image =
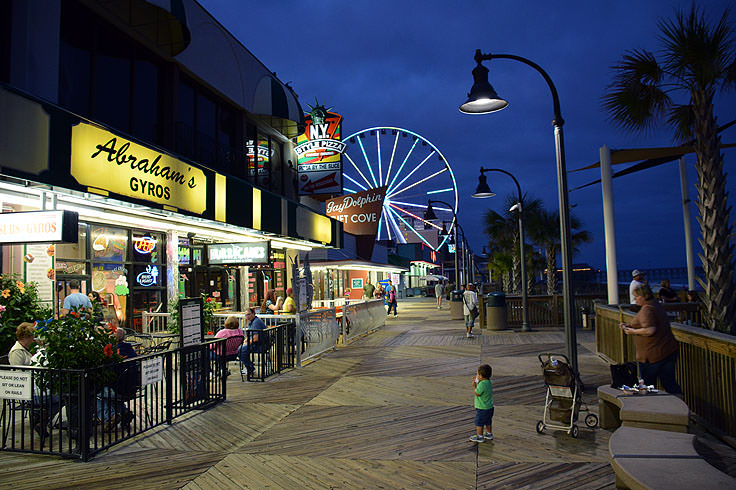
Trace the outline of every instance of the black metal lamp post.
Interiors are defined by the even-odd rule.
[[[573,368],[577,370],[578,366],[577,357],[577,344],[574,317],[574,303],[572,277],[571,242],[568,187],[567,183],[563,131],[564,120],[561,115],[558,93],[554,84],[547,73],[538,65],[530,60],[519,56],[507,54],[483,54],[479,48],[475,54],[474,58],[477,64],[473,70],[474,84],[468,96],[468,100],[459,107],[461,112],[472,114],[484,114],[494,112],[505,108],[509,103],[505,100],[500,98],[488,81],[488,70],[481,62],[496,59],[509,59],[521,62],[531,67],[541,74],[550,89],[553,100],[554,118],[553,123],[555,139],[558,188],[558,198],[560,221],[563,291],[563,305],[567,350],[567,354]]]
[[[518,216],[520,249],[521,271],[522,309],[522,331],[530,331],[528,301],[527,280],[525,249],[525,240],[522,199],[523,197],[519,182],[511,173],[505,170],[496,168],[487,168],[480,167],[479,183],[473,196],[477,198],[485,198],[497,195],[491,191],[487,183],[485,173],[488,172],[498,172],[506,174],[514,181],[517,190],[518,206]]]

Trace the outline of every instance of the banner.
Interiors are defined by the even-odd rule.
[[[382,187],[363,191],[331,199],[326,202],[326,215],[344,223],[344,231],[356,235],[370,235],[374,237],[377,233],[379,221],[387,187]]]
[[[341,140],[341,128],[342,116],[336,113],[330,112],[322,105],[311,107],[311,112],[305,116],[306,128],[305,133],[297,137],[297,145],[294,149],[297,156],[299,195],[327,194],[342,194],[342,154],[347,146]]]

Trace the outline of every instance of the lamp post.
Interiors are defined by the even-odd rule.
[[[472,114],[482,114],[494,112],[502,109],[509,105],[507,101],[500,98],[488,81],[488,69],[482,65],[483,61],[498,59],[508,59],[518,61],[527,65],[536,70],[544,78],[552,94],[554,115],[553,123],[555,140],[558,188],[558,198],[560,223],[563,288],[563,305],[567,353],[573,369],[578,370],[576,333],[573,316],[574,312],[574,304],[572,278],[571,242],[569,208],[569,201],[564,148],[563,130],[564,120],[561,115],[558,93],[554,84],[547,73],[538,65],[530,60],[519,56],[507,54],[483,54],[479,48],[475,53],[474,58],[477,64],[473,71],[474,84],[468,96],[468,100],[459,107],[461,112]]]
[[[457,233],[458,221],[457,216],[452,206],[446,202],[439,200],[433,200],[429,199],[427,207],[424,214],[424,220],[429,221],[433,221],[438,219],[432,207],[432,203],[437,203],[446,205],[453,214],[454,222],[454,234],[457,239]],[[460,282],[458,264],[458,255],[457,242],[456,245],[454,259],[456,289],[459,288]]]
[[[511,173],[505,170],[497,168],[490,168],[486,169],[481,166],[480,170],[479,183],[474,194],[472,196],[476,198],[484,198],[496,196],[488,186],[485,172],[499,172],[508,175],[514,181],[517,191],[518,205],[518,216],[521,268],[522,318],[522,331],[530,331],[528,303],[527,279],[525,249],[525,239],[522,200],[523,197],[519,182]]]

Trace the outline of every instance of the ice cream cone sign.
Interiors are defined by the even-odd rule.
[[[117,277],[115,283],[114,292],[118,299],[120,309],[117,313],[118,318],[122,321],[124,321],[126,317],[126,313],[127,295],[129,294],[129,290],[126,275],[121,275]]]

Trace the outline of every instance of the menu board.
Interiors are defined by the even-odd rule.
[[[54,245],[48,244],[30,244],[25,246],[25,253],[23,258],[25,270],[25,282],[32,282],[36,284],[39,300],[49,306],[53,305],[54,268],[53,261],[54,249]]]
[[[204,337],[203,332],[203,308],[202,297],[198,298],[186,298],[180,299],[179,305],[179,309],[181,344],[182,347],[202,343]]]

